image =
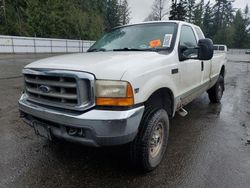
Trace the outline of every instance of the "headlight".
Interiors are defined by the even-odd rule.
[[[131,85],[127,82],[123,81],[115,81],[101,80],[97,80],[96,83],[96,104],[100,106],[130,106],[134,104],[133,90]]]

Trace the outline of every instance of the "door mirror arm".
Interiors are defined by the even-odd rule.
[[[186,46],[180,45],[178,49],[179,59],[181,61],[187,60],[187,58],[184,53],[188,48]]]
[[[189,51],[193,50],[197,50],[198,52],[199,48],[200,47],[195,47],[191,48],[181,45],[179,47],[179,59],[180,61],[184,61],[190,59],[198,59],[198,55],[194,57],[193,55],[193,58],[190,54],[190,56],[185,55],[185,53],[184,52],[188,50],[191,50]]]

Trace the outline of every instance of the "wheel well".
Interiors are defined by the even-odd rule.
[[[165,109],[169,116],[170,117],[172,117],[173,114],[174,98],[172,91],[168,88],[161,88],[153,93],[148,99],[145,103],[146,108],[151,106],[159,108],[159,107]]]
[[[225,77],[225,66],[223,65],[221,69],[220,74],[221,75],[224,77]]]

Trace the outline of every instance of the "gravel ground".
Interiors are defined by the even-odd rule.
[[[35,135],[33,130],[21,121],[19,117],[17,102],[22,90],[23,80],[21,76],[21,69],[28,63],[49,55],[0,55],[0,162],[0,187],[193,187],[218,187],[233,188],[238,187],[249,188],[250,182],[250,64],[238,62],[229,62],[227,66],[226,90],[221,104],[210,104],[206,93],[202,95],[187,106],[189,115],[183,118],[177,115],[171,122],[170,138],[166,154],[159,168],[149,174],[141,174],[128,163],[126,147],[100,148],[89,148],[65,142],[51,143]]]

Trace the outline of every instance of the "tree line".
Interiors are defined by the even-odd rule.
[[[94,40],[98,39],[103,33],[108,31],[117,26],[128,24],[130,20],[130,9],[127,0],[38,0],[0,0],[0,34],[5,35],[28,36],[38,37],[59,38]],[[173,20],[183,20],[200,26],[204,32],[206,37],[212,38],[215,43],[227,44],[230,48],[250,48],[250,14],[248,6],[243,10],[239,9],[237,10],[233,8],[232,4],[234,0],[215,0],[215,4],[209,1],[205,4],[204,0],[197,1],[193,0],[154,0],[151,13],[145,20],[147,21],[168,19]]]
[[[109,31],[111,28],[129,23],[130,19],[130,11],[127,0],[70,0],[72,1],[64,0],[0,0],[0,34],[4,35],[27,36],[39,37],[58,38],[80,39],[91,40],[95,40],[106,31]]]
[[[250,48],[250,15],[249,8],[247,5],[244,10],[238,9],[239,10],[234,9],[232,4],[235,0],[216,0],[213,4],[209,1],[205,4],[204,0],[200,0],[198,3],[194,0],[172,0],[171,2],[168,0],[154,0],[152,11],[146,19],[144,19],[148,21],[169,19],[172,20],[177,20],[186,21],[194,24],[200,26],[204,33],[206,37],[213,39],[214,43],[221,44],[225,44],[229,47],[234,48]]]

